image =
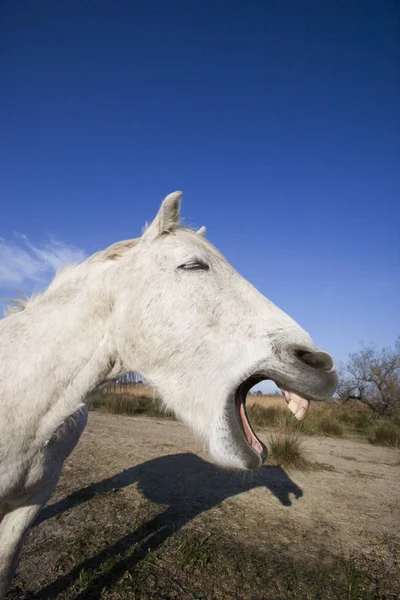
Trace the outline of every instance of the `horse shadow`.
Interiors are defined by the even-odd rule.
[[[221,504],[224,500],[256,488],[263,488],[270,491],[282,505],[290,507],[292,503],[291,495],[298,500],[303,494],[301,488],[292,480],[281,467],[265,466],[255,471],[247,473],[225,470],[207,462],[192,453],[183,453],[163,456],[125,470],[105,480],[90,485],[45,508],[40,515],[36,525],[92,499],[98,494],[122,489],[136,483],[143,497],[151,502],[165,506],[164,510],[132,532],[72,569],[69,573],[63,575],[40,591],[37,595],[29,596],[31,600],[41,600],[54,598],[72,584],[82,570],[96,570],[110,556],[121,555],[121,560],[105,573],[98,576],[83,592],[76,596],[76,600],[98,597],[103,587],[110,588],[127,570],[131,570],[150,551],[157,549],[172,535],[197,516]],[[129,549],[129,556],[123,557]]]

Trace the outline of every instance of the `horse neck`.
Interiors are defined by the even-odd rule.
[[[92,265],[92,273],[79,273],[78,267],[75,279],[72,271],[50,286],[46,292],[23,311],[4,319],[0,324],[0,380],[2,384],[0,391],[0,421],[2,411],[18,412],[18,419],[36,421],[36,426],[45,419],[71,414],[84,402],[92,392],[113,374],[118,374],[120,364],[112,343],[112,305],[107,290],[105,271]]]

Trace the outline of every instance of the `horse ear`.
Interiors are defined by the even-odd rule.
[[[177,191],[166,196],[162,203],[157,215],[151,224],[144,231],[143,237],[148,239],[152,237],[156,237],[160,233],[172,231],[178,227],[180,222],[180,207],[182,195],[182,191]]]
[[[201,236],[204,237],[205,237],[206,233],[206,227],[204,226],[202,226],[196,233]]]

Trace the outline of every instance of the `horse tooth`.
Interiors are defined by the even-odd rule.
[[[309,405],[308,401],[302,399],[300,402],[293,400],[290,401],[288,405],[289,410],[290,410],[299,421],[303,419],[308,411],[309,407]]]
[[[306,414],[308,409],[303,407],[301,407],[295,414],[296,419],[300,421],[304,418]]]

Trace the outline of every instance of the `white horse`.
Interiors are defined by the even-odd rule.
[[[263,296],[236,272],[216,249],[204,239],[204,231],[195,232],[180,226],[179,219],[181,192],[175,192],[166,197],[155,219],[139,239],[120,242],[76,265],[61,270],[44,293],[18,305],[7,318],[0,321],[0,513],[4,516],[0,526],[0,599],[4,597],[15,569],[25,534],[54,490],[65,460],[78,442],[87,422],[87,402],[103,385],[127,371],[137,371],[158,391],[166,406],[191,428],[216,462],[227,467],[250,469],[260,467],[267,451],[253,431],[246,415],[245,398],[250,388],[260,380],[271,379],[282,389],[291,410],[301,419],[306,412],[309,400],[329,399],[338,384],[332,357],[317,348],[307,333],[293,320]]]

